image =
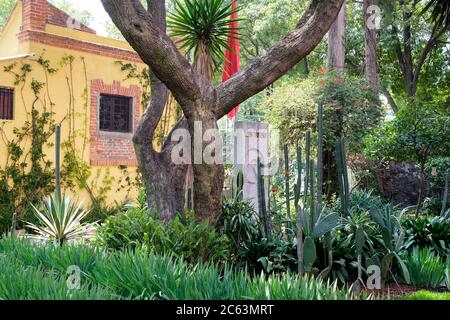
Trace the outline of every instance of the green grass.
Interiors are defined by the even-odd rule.
[[[141,251],[108,253],[100,249],[85,245],[73,246],[65,245],[61,247],[53,245],[40,246],[24,240],[7,238],[0,241],[0,270],[7,270],[0,275],[0,299],[124,299],[203,300],[207,299],[228,300],[254,299],[321,300],[345,300],[354,298],[348,288],[338,288],[336,283],[328,283],[306,277],[300,278],[293,274],[287,274],[280,276],[260,276],[251,278],[246,272],[215,264],[199,264],[193,267],[181,259],[170,256],[158,255]],[[73,265],[79,266],[82,272],[80,289],[72,292],[66,288],[67,268]]]
[[[422,290],[405,296],[400,299],[403,300],[450,300],[450,292],[445,293],[441,293],[433,292],[425,290]]]

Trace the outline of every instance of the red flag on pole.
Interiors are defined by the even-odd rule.
[[[228,46],[233,50],[227,49],[225,55],[224,68],[222,78],[223,83],[240,70],[240,45],[237,36],[238,31],[236,30],[239,26],[238,21],[230,22],[230,28],[233,28],[230,31],[230,35],[228,38]],[[228,119],[233,119],[236,115],[239,109],[239,104],[228,114]],[[238,13],[236,12],[231,15],[230,19],[238,19]],[[237,8],[237,0],[232,2],[232,8],[233,10]]]

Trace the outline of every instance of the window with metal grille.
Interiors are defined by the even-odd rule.
[[[13,120],[13,118],[14,90],[12,89],[0,87],[0,120]]]
[[[114,95],[110,95],[102,94],[100,97],[99,126],[101,131],[116,132],[128,133],[132,132],[132,97],[127,97]]]

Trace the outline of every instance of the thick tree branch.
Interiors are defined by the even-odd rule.
[[[415,87],[417,87],[421,70],[427,58],[431,52],[432,50],[438,42],[438,40],[446,30],[445,28],[441,28],[440,30],[436,30],[436,26],[433,30],[431,35],[426,45],[423,50],[415,68],[414,72],[413,81]]]
[[[108,13],[125,38],[154,73],[168,88],[172,93],[178,102],[183,106],[188,106],[200,96],[200,79],[190,64],[182,55],[176,46],[163,30],[157,27],[158,23],[154,19],[155,15],[151,14],[152,7],[160,5],[165,0],[148,0],[150,12],[147,12],[139,0],[130,0],[126,1],[118,0],[101,0],[105,9]]]
[[[311,4],[304,15],[299,22],[295,30],[290,33],[273,47],[263,57],[257,57],[243,70],[236,74],[226,82],[217,87],[217,108],[215,112],[218,119],[225,115],[235,106],[261,91],[278,79],[310,53],[318,44],[334,22],[339,12],[344,0],[312,0]]]

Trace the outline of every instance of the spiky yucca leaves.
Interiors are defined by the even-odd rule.
[[[241,19],[229,19],[233,14],[238,12],[241,8],[232,9],[232,1],[226,0],[174,0],[175,4],[175,8],[168,16],[168,26],[170,34],[173,38],[177,39],[176,43],[181,45],[181,49],[192,56],[194,62],[197,70],[210,82],[212,78],[213,68],[218,68],[225,58],[224,53],[226,49],[230,49],[227,42],[229,36],[236,38],[239,36],[238,28],[231,28],[229,23],[238,21]]]
[[[424,8],[421,12],[422,16],[427,11],[431,12],[431,19],[435,26],[435,29],[442,29],[449,28],[450,24],[450,0],[428,0]]]
[[[90,212],[81,209],[82,203],[78,204],[72,201],[70,197],[62,196],[60,201],[56,198],[49,196],[43,204],[43,210],[41,211],[32,205],[35,214],[40,223],[38,224],[27,223],[27,226],[33,230],[35,234],[28,236],[31,238],[44,241],[53,241],[61,245],[65,242],[70,240],[85,239],[90,237],[89,232],[93,225],[91,224],[83,223],[82,221]]]

